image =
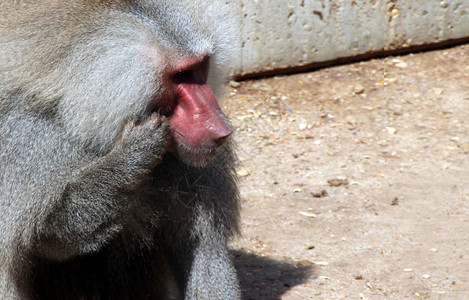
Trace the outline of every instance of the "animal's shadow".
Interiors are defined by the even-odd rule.
[[[315,271],[312,264],[288,261],[280,261],[247,253],[242,251],[231,251],[231,252],[237,272],[242,292],[242,300],[249,300],[267,299],[271,300],[280,299],[282,295],[296,285],[304,283],[309,277],[314,276]]]

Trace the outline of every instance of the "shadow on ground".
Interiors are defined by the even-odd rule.
[[[281,296],[295,286],[306,282],[309,277],[314,276],[315,272],[314,267],[310,262],[280,261],[247,253],[242,251],[232,251],[231,253],[234,259],[235,268],[236,268],[242,292],[242,300],[273,299],[281,299]]]

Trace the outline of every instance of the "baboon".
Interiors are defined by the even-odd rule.
[[[234,172],[235,160],[230,139],[231,128],[217,101],[228,78],[228,65],[234,52],[235,24],[224,1],[172,0],[2,0],[0,6],[0,299],[240,299],[236,273],[227,250],[227,240],[238,231],[239,199]]]

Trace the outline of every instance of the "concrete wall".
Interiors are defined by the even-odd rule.
[[[340,58],[357,56],[372,52],[377,52],[440,42],[447,40],[469,37],[469,0],[272,0],[268,1],[252,0],[232,0],[227,2],[233,6],[242,28],[240,44],[240,53],[233,72],[241,76],[249,74],[308,65],[330,61]]]

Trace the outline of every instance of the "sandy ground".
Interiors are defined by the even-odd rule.
[[[232,243],[233,253],[245,299],[469,299],[469,44],[449,49],[369,61],[324,69],[309,73],[232,84],[231,94],[223,105],[235,126],[240,164],[238,173],[243,200],[242,223],[242,236]]]

